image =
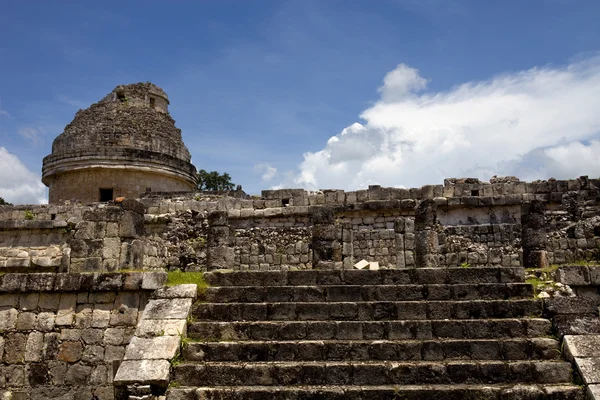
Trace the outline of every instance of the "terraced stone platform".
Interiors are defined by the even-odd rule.
[[[188,327],[189,341],[184,345],[181,362],[173,367],[173,384],[168,393],[167,400],[232,399],[478,399],[511,399],[584,400],[583,389],[572,384],[572,365],[562,359],[558,341],[553,338],[550,321],[542,318],[542,303],[534,298],[531,286],[524,284],[522,268],[483,268],[415,269],[368,271],[284,271],[209,273],[205,277],[211,285],[193,311],[194,320]]]

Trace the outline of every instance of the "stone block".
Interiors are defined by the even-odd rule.
[[[600,347],[600,335],[564,335],[564,354],[566,359],[573,362],[575,358],[587,358],[596,356]]]
[[[170,363],[166,360],[126,360],[121,363],[113,382],[116,385],[123,385],[136,383],[145,384],[153,384],[164,387],[168,386],[169,378]]]
[[[117,259],[120,257],[121,243],[121,238],[104,238],[103,241],[102,257],[106,259]]]
[[[170,360],[175,357],[176,354],[179,349],[180,341],[179,336],[158,336],[150,338],[142,338],[134,336],[127,347],[124,359],[127,360],[160,359]]]
[[[593,385],[588,385],[586,392],[587,398],[587,400],[600,400],[600,384],[591,384]]]
[[[37,273],[29,276],[27,283],[27,290],[32,291],[50,291],[53,289],[55,280],[55,274],[51,273]],[[56,265],[60,265],[60,261],[59,263]]]
[[[158,288],[152,295],[153,298],[196,298],[197,294],[197,285],[193,284],[182,284],[180,285]]]
[[[167,336],[181,336],[186,334],[186,320],[170,319],[172,320],[141,320],[137,327],[135,334],[140,337]]]
[[[18,315],[18,311],[14,308],[9,308],[7,309],[0,310],[0,331],[9,331],[15,329],[17,321]]]
[[[27,339],[27,334],[19,333],[9,333],[5,335],[4,352],[4,356],[3,360],[5,363],[12,364],[22,363],[24,361]]]
[[[144,310],[142,317],[144,319],[186,319],[189,313],[192,303],[192,299],[187,298],[183,299],[176,298],[174,299],[164,299],[150,300]]]
[[[80,360],[83,352],[83,345],[79,341],[73,342],[67,341],[60,344],[59,349],[58,356],[58,360],[67,362],[71,363],[76,362]]]
[[[68,367],[68,370],[65,376],[65,382],[67,385],[78,386],[84,385],[86,384],[91,373],[92,367],[77,363]]]
[[[142,289],[158,289],[163,286],[167,279],[167,272],[144,272],[142,279]]]
[[[587,358],[575,357],[575,361],[578,370],[585,383],[589,385],[592,384],[600,384],[600,357],[593,357]]]
[[[34,331],[28,334],[26,345],[24,359],[27,362],[37,362],[41,361],[42,351],[44,342],[43,341],[44,336],[42,332]]]
[[[77,296],[74,294],[67,293],[63,293],[60,298],[59,307],[55,320],[55,324],[59,326],[69,326],[73,324],[75,312]]]

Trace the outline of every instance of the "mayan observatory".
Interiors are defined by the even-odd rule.
[[[463,176],[412,189],[371,186],[350,192],[326,188],[313,192],[298,189],[264,190],[259,197],[243,193],[196,191],[196,169],[170,114],[167,93],[152,83],[119,85],[100,101],[78,112],[53,143],[51,153],[43,161],[43,181],[49,188],[49,205],[0,205],[0,400],[265,400],[600,400],[600,180],[584,176],[569,180],[520,181],[517,177],[493,177],[487,182]]]

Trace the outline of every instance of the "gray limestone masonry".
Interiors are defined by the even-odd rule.
[[[261,198],[189,192],[97,203],[63,202],[47,205],[0,206],[0,345],[2,357],[0,387],[3,395],[23,399],[46,398],[147,399],[163,395],[170,382],[198,384],[193,375],[226,387],[249,378],[254,386],[276,386],[297,375],[307,390],[244,388],[237,397],[324,398],[361,398],[359,387],[367,386],[375,398],[393,398],[387,385],[396,380],[406,398],[466,398],[467,394],[487,398],[581,399],[581,390],[570,384],[570,366],[554,358],[560,345],[554,340],[544,342],[553,331],[566,345],[600,334],[600,267],[592,265],[600,260],[600,180],[584,178],[531,182],[494,178],[490,184],[467,178],[409,190],[374,186],[354,192],[289,190],[263,191]],[[194,306],[195,291],[192,287],[165,288],[166,270],[202,271],[211,285]],[[572,363],[593,397],[600,390],[588,371],[594,371],[596,356],[573,352]],[[171,399],[228,398],[213,386],[190,392],[186,389],[167,391]],[[201,345],[182,346],[187,365],[173,369],[171,362],[182,347],[181,336],[209,340]],[[379,264],[380,271],[355,270],[354,265],[361,260]],[[526,377],[523,386],[495,386],[516,375]],[[334,384],[315,392],[321,376],[330,376]],[[211,359],[203,370],[195,363],[201,354]],[[243,363],[261,362],[243,368],[227,364],[233,358]],[[417,389],[427,375],[434,390]],[[460,375],[464,369],[479,387]],[[380,390],[368,385],[382,378]],[[155,112],[166,114],[166,101]],[[493,385],[488,394],[481,385]]]
[[[113,379],[119,365],[126,355],[127,345],[135,335],[137,325],[152,292],[161,287],[166,278],[166,272],[130,272],[126,273],[7,273],[0,276],[0,392],[2,399],[95,399],[110,400],[114,398]]]

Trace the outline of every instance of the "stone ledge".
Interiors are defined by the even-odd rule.
[[[592,266],[572,265],[560,266],[556,272],[556,280],[567,285],[580,286],[600,286],[600,266],[590,265]]]
[[[170,376],[170,361],[178,354],[181,344],[181,339],[185,337],[186,320],[192,308],[192,304],[197,295],[197,285],[178,285],[171,287],[160,287],[152,295],[153,299],[149,301],[138,323],[135,335],[127,346],[123,362],[119,367],[113,382],[118,400],[135,398],[132,389],[150,385],[153,393],[164,393],[169,384]]]
[[[113,384],[118,385],[124,385],[142,382],[146,384],[156,385],[165,389],[168,385],[169,379],[170,363],[166,360],[142,359],[140,360],[126,360],[121,363],[114,379]]]
[[[24,230],[47,229],[63,229],[67,226],[67,222],[63,220],[0,220],[0,230]]]
[[[600,335],[565,335],[563,344],[564,346],[564,354],[567,360],[574,364],[587,387],[587,398],[590,400],[600,400]]]
[[[197,296],[197,285],[193,284],[182,284],[180,285],[163,287],[158,289],[152,294],[152,298],[190,298],[195,299]]]
[[[153,290],[162,287],[167,278],[167,273],[163,271],[150,272],[78,273],[9,273],[0,275],[0,293],[15,293],[35,291],[44,292],[100,291],[139,290]]]

